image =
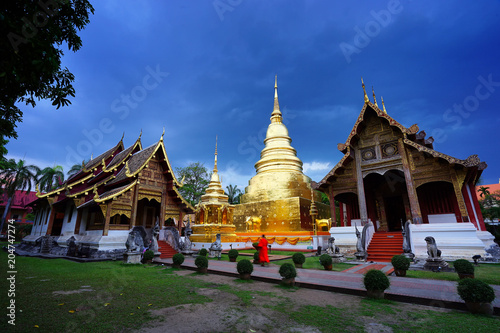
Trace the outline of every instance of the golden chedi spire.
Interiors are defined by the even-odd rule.
[[[291,197],[301,197],[310,198],[310,186],[305,185],[310,183],[310,179],[303,174],[302,162],[297,156],[296,150],[291,145],[292,139],[290,138],[287,127],[282,123],[282,115],[279,107],[277,91],[277,78],[275,82],[274,106],[266,134],[264,142],[265,148],[261,151],[260,160],[255,163],[256,175],[249,181],[249,185],[242,197],[242,202],[254,202],[264,200],[272,200]],[[291,184],[291,182],[297,182],[297,184]],[[303,189],[305,193],[301,193]]]
[[[387,114],[387,113],[384,102],[383,98],[381,95],[381,100],[383,108],[383,112]]]
[[[369,101],[365,88],[365,85],[363,81],[363,78],[361,77],[363,91],[364,93],[364,102],[366,103],[370,102]]]
[[[205,192],[205,194],[201,196],[201,203],[218,202],[228,204],[228,196],[225,194],[221,184],[220,178],[218,174],[217,159],[218,154],[217,151],[217,138],[216,136],[215,155],[214,162],[214,166],[209,185]]]
[[[261,153],[261,159],[255,164],[256,172],[258,173],[272,171],[289,171],[302,173],[302,162],[296,155],[296,150],[291,145],[292,140],[289,136],[288,131],[282,120],[282,115],[279,107],[277,91],[277,76],[275,82],[274,108],[270,119],[271,121],[268,128],[264,142],[265,146]]]

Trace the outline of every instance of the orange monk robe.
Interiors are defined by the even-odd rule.
[[[259,253],[259,261],[262,263],[269,263],[268,252],[268,242],[266,238],[261,238],[258,244],[259,248],[260,246]]]

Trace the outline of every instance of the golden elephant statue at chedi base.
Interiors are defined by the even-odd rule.
[[[260,229],[261,223],[261,219],[260,217],[252,216],[247,216],[245,221],[246,231],[249,232],[260,232],[261,228]]]

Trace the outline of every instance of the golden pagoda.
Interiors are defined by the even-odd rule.
[[[302,162],[297,156],[296,150],[290,145],[292,141],[284,124],[278,101],[277,82],[277,77],[275,83],[274,106],[264,142],[265,147],[262,151],[260,160],[255,164],[256,174],[249,182],[240,200],[240,204],[236,206],[234,214],[234,222],[237,233],[272,233],[281,234],[293,232],[313,232],[313,224],[310,213],[312,195],[318,209],[318,218],[330,218],[329,206],[321,203],[319,194],[311,190],[311,179],[303,174]]]
[[[234,206],[228,203],[228,196],[224,193],[218,173],[217,164],[217,139],[216,141],[214,167],[209,185],[205,192],[201,197],[200,201],[196,207],[195,216],[195,223],[192,227],[193,233],[190,238],[191,242],[211,243],[216,240],[216,234],[221,234],[221,242],[235,242],[237,238],[235,232],[236,226],[232,223],[233,217]]]

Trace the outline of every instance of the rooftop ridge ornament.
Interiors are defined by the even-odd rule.
[[[365,85],[363,81],[363,78],[361,77],[362,86],[364,94],[364,102],[366,103],[370,102],[369,101],[365,88]]]
[[[163,141],[163,139],[165,132],[165,127],[163,127],[163,131],[161,136],[160,141]],[[142,130],[141,131],[142,133]]]
[[[122,142],[123,141],[125,132],[123,132],[120,142]]]
[[[141,139],[142,133],[142,127],[140,133],[138,140],[139,139]]]
[[[372,91],[374,100],[374,104],[377,108],[378,106],[378,104],[377,103],[375,94],[373,86],[372,87]]]
[[[387,113],[384,102],[383,98],[381,95],[381,100],[383,108],[383,112],[387,114]]]

